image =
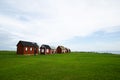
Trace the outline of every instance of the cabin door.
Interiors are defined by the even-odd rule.
[[[42,48],[41,51],[42,54],[45,54],[45,48]]]

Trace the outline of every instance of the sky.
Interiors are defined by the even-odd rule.
[[[57,47],[58,45],[62,45],[69,48],[73,51],[120,51],[120,4],[120,0],[0,0],[0,50],[16,50],[16,46],[17,44],[20,40],[27,41],[36,42],[40,45],[45,44],[51,45]]]

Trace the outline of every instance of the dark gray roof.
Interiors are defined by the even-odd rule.
[[[36,47],[40,47],[36,44],[38,43],[33,42],[23,41],[19,41],[17,45],[17,47],[19,43],[20,45],[20,43],[24,46]]]
[[[51,49],[49,45],[47,45],[43,44],[43,46],[42,44],[40,48],[42,48]]]

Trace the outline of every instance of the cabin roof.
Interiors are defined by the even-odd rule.
[[[26,46],[35,47],[40,47],[36,44],[38,43],[33,42],[23,41],[19,41],[17,45],[17,47],[19,43],[20,44],[21,42],[22,46]]]
[[[57,46],[64,50],[66,48],[63,46]]]
[[[51,48],[49,45],[43,44],[43,46],[42,44],[40,48],[52,49]]]

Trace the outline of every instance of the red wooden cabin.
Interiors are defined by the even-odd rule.
[[[39,53],[39,45],[38,47],[37,43],[25,41],[19,41],[17,45],[17,54],[26,55],[35,55]]]
[[[71,52],[69,48],[64,48],[67,50],[64,52],[69,53]]]
[[[66,49],[65,47],[65,53],[68,53],[69,52],[67,47]]]
[[[56,50],[57,53],[65,53],[66,51],[66,50],[64,46],[58,46]]]
[[[40,49],[40,53],[43,54],[51,54],[51,49],[49,45],[42,44],[44,45],[41,45]]]

